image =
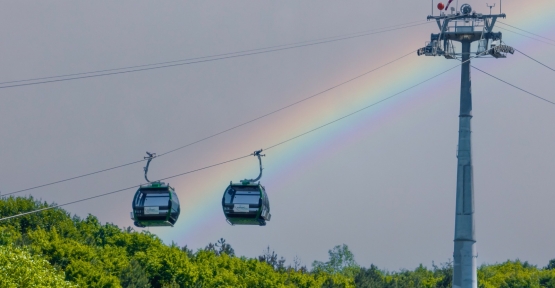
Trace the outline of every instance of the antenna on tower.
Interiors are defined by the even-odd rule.
[[[493,6],[492,6],[487,3],[486,2],[486,6],[490,8],[490,16],[492,14],[491,11],[494,6],[495,8],[495,3],[493,3]]]

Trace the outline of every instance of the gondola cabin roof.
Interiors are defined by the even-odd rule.
[[[140,185],[140,190],[143,189],[158,189],[169,188],[170,190],[174,190],[173,187],[170,186],[169,183],[159,182],[154,182],[143,185]]]

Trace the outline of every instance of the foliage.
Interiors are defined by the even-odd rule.
[[[226,254],[230,256],[235,256],[235,254],[234,250],[231,246],[230,244],[226,243],[226,239],[220,238],[215,244],[209,243],[204,250],[211,251],[214,253],[219,256],[219,255]]]
[[[155,235],[148,232],[137,232],[131,227],[121,228],[109,223],[101,224],[96,217],[89,215],[84,218],[72,217],[62,209],[54,208],[0,222],[0,287],[193,287],[363,287],[384,288],[411,287],[442,288],[451,287],[453,267],[451,261],[440,265],[432,264],[432,270],[420,265],[413,270],[404,270],[393,272],[382,270],[371,264],[369,268],[359,267],[347,245],[339,245],[330,250],[328,262],[314,261],[312,272],[302,266],[298,258],[293,259],[293,265],[286,266],[286,260],[267,247],[257,259],[237,257],[231,245],[222,238],[195,252],[186,246],[180,247],[174,243],[166,245]],[[478,270],[478,285],[482,288],[501,287],[538,287],[555,288],[555,258],[542,269],[525,262],[509,261],[500,264],[482,265]],[[38,209],[49,208],[48,204],[31,198],[11,197],[0,200],[0,218]]]
[[[133,288],[146,288],[150,287],[150,282],[148,278],[144,269],[136,259],[132,259],[129,265],[123,269],[119,277],[121,285],[124,287]]]
[[[555,270],[555,259],[551,259],[548,264],[545,268],[546,269],[551,270]]]
[[[339,275],[331,275],[327,273],[310,273],[305,270],[284,266],[285,261],[268,259],[273,263],[240,257],[236,257],[233,248],[223,238],[194,253],[187,246],[179,247],[174,243],[166,245],[155,235],[148,232],[136,232],[130,227],[122,229],[112,224],[101,224],[96,217],[89,215],[83,219],[76,216],[72,217],[62,209],[54,208],[0,222],[0,259],[12,259],[20,257],[22,261],[0,260],[1,281],[0,287],[70,287],[74,286],[91,287],[321,287],[326,283],[333,283],[340,287],[354,287],[352,279]],[[0,200],[0,218],[47,207],[47,203],[37,201],[32,198],[12,197]]]
[[[452,275],[453,268],[451,262],[442,264],[440,268],[434,264],[432,271],[421,265],[412,271],[405,270],[398,272],[388,272],[380,270],[372,264],[369,269],[361,268],[359,272],[355,277],[355,283],[357,287],[372,288],[415,287],[423,287],[438,288],[451,287]],[[523,263],[518,261],[508,261],[504,263],[491,265],[482,265],[478,270],[478,287],[483,288],[518,288],[523,287],[538,288],[542,287],[549,288],[555,288],[555,271],[547,268],[540,269],[526,262]]]
[[[286,258],[282,257],[278,259],[278,255],[273,250],[270,254],[270,247],[268,246],[266,250],[264,250],[262,255],[258,256],[258,260],[261,262],[264,262],[271,266],[274,270],[281,271],[285,270],[285,266]]]
[[[342,246],[338,245],[333,248],[334,249],[328,251],[329,257],[329,261],[327,262],[314,261],[312,265],[314,270],[326,272],[333,275],[338,273],[347,277],[353,277],[359,272],[360,268],[354,259],[353,253],[349,250],[347,245],[343,244]]]
[[[483,265],[478,269],[479,287],[482,288],[488,288],[531,287],[540,287],[555,288],[555,270],[549,269],[539,269],[536,267],[527,263],[517,260],[515,261],[508,261],[500,264],[488,265]]]
[[[64,279],[64,273],[56,270],[48,262],[37,255],[33,255],[24,249],[19,248],[11,245],[0,246],[0,287],[12,288],[21,287],[77,287]]]

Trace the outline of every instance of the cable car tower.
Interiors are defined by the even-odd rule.
[[[461,71],[460,105],[459,126],[459,136],[457,154],[458,161],[457,172],[455,233],[454,238],[454,253],[453,288],[477,288],[477,270],[476,261],[477,257],[475,231],[474,210],[473,171],[471,149],[471,132],[472,102],[470,68],[470,59],[488,57],[505,58],[507,53],[514,53],[514,49],[509,46],[502,44],[502,32],[493,32],[494,25],[498,17],[505,18],[506,14],[486,15],[475,12],[469,4],[463,4],[457,12],[455,7],[451,7],[450,14],[446,14],[447,11],[442,11],[439,16],[428,16],[427,20],[436,20],[440,31],[438,34],[431,34],[431,38],[425,47],[418,50],[417,55],[434,56],[442,56],[448,59],[462,60]],[[453,42],[460,42],[462,47],[461,53],[456,53]],[[472,42],[478,42],[476,51],[471,51]],[[445,4],[439,3],[437,6],[439,10],[443,10]]]

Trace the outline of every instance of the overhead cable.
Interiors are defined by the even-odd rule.
[[[533,93],[526,90],[510,83],[491,74],[476,67],[471,65],[472,67],[473,68],[487,75],[515,88],[532,96],[549,103],[555,105],[555,102],[549,100]]]
[[[497,23],[508,26],[521,31],[534,35],[538,37],[540,37],[547,40],[555,42],[555,40],[539,35],[525,30],[519,28],[512,25],[510,25],[501,21],[497,21]]]
[[[47,77],[33,78],[19,80],[0,82],[0,85],[4,84],[33,81],[57,78],[76,76],[81,75],[94,74],[113,71],[133,69],[143,67],[153,66],[190,61],[209,58],[212,58],[230,55],[277,48],[280,47],[290,46],[307,43],[354,35],[362,34],[374,31],[417,23],[421,23],[426,20],[420,20],[406,23],[383,27],[359,32],[350,33],[343,35],[338,35],[292,43],[288,44],[284,44],[252,49],[238,51],[219,54],[184,59],[169,61],[146,64],[99,70],[84,72],[52,76]]]
[[[535,59],[521,51],[515,48],[512,48],[528,58],[549,69],[555,72],[555,69],[552,68],[543,63],[538,60]]]
[[[145,161],[147,160],[143,159],[140,159],[142,160],[139,160],[120,165],[100,170],[93,172],[88,173],[64,179],[39,185],[28,188],[23,189],[8,193],[1,195],[2,196],[6,196],[31,190],[32,190],[48,186],[65,182],[97,174],[108,171],[113,170],[127,166]]]
[[[194,58],[195,60],[184,60],[183,63],[177,63],[154,66],[155,67],[146,67],[120,71],[114,71],[119,69],[110,70],[111,72],[89,75],[85,75],[59,79],[55,79],[25,83],[2,85],[0,85],[0,89],[43,84],[68,81],[72,80],[92,78],[105,76],[122,74],[135,72],[152,70],[172,67],[195,64],[215,61],[219,60],[235,58],[256,55],[279,51],[288,50],[296,48],[311,46],[327,43],[350,39],[387,32],[423,25],[427,24],[432,22],[422,23],[374,32],[370,32],[357,35],[338,38],[291,46],[278,48],[274,48],[261,51],[254,51],[258,49],[250,50],[254,52],[242,53],[230,53],[236,55],[229,55],[229,53],[219,55],[226,55],[224,56],[217,56],[207,59]],[[211,56],[201,57],[202,58],[207,58]],[[86,72],[81,74],[88,74]]]
[[[179,147],[160,154],[156,157],[160,157],[185,148],[209,139],[233,130],[274,114],[318,96],[355,80],[384,67],[400,60],[416,52],[416,49],[400,57],[386,63],[371,70],[365,72],[347,80],[297,101],[272,111],[247,121],[203,138]],[[68,178],[19,190],[4,194],[2,195],[5,196],[10,195],[40,188],[73,180],[97,174],[120,168],[124,167],[145,161],[145,159],[141,159],[139,160],[116,166]]]
[[[149,183],[144,183],[146,184],[142,184],[128,187],[97,195],[77,200],[61,204],[58,204],[43,208],[26,212],[11,216],[1,218],[0,222],[2,221],[20,217],[23,216],[48,210],[56,208],[90,200],[117,193],[140,187],[140,185],[145,185]],[[210,168],[222,165],[228,163],[236,161],[253,155],[251,154],[243,156],[222,162],[221,162],[200,168],[192,170],[182,173],[167,177],[158,180],[156,181],[160,181],[169,179],[189,174]]]
[[[555,46],[555,44],[553,43],[548,42],[543,40],[532,37],[524,34],[513,31],[507,28],[498,27],[499,29],[507,31],[518,35],[532,39],[537,41],[540,42],[553,46]]]
[[[191,143],[177,148],[161,154],[158,156],[162,156],[176,151],[208,139],[232,130],[261,119],[296,105],[318,96],[344,85],[369,74],[384,67],[389,65],[402,59],[414,53],[418,50],[414,50],[406,54],[373,69],[365,72],[347,80],[328,88],[310,96],[277,109],[253,119],[227,129],[220,132]]]
[[[452,67],[422,81],[403,90],[378,101],[331,121],[312,129],[263,149],[264,150],[268,150],[284,144],[318,130],[356,114],[385,101],[397,96],[407,91],[423,84],[446,73],[481,55],[477,55],[467,60],[462,62],[457,65]],[[138,187],[138,185],[133,186],[90,197],[85,198],[78,200],[35,210],[30,211],[11,216],[0,218],[0,222],[6,220],[12,219],[39,212],[72,204],[81,202],[109,195],[128,190]],[[250,154],[201,168],[182,173],[160,179],[157,181],[165,180],[181,176],[227,163],[239,160],[253,155],[251,154]],[[489,51],[488,49],[484,53]]]

